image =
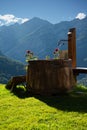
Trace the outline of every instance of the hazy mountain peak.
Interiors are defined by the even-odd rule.
[[[40,24],[38,25],[44,24],[42,25],[47,24],[51,24],[49,21],[41,19],[42,18],[37,17],[33,17],[33,18],[23,24],[28,24],[32,23],[33,24],[38,24],[36,25]]]

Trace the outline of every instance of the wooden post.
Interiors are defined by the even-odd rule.
[[[72,59],[72,67],[75,68],[76,66],[76,29],[75,28],[71,28],[68,33],[68,58]]]

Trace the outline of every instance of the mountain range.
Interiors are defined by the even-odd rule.
[[[53,24],[48,21],[36,17],[20,25],[18,24],[16,24],[8,26],[1,26],[0,29],[0,49],[4,55],[13,59],[18,60],[24,63],[25,63],[25,60],[26,50],[30,50],[40,59],[45,59],[46,56],[50,56],[52,59],[54,49],[58,47],[57,44],[61,39],[68,39],[67,34],[70,28],[76,28],[76,39],[77,57],[77,66],[79,66],[86,67],[87,65],[87,26],[87,17],[81,20],[77,19],[75,19],[71,21],[65,21],[55,24]],[[63,48],[62,46],[61,48]]]
[[[71,21],[65,21],[55,24],[53,24],[45,20],[36,17],[20,25],[19,24],[15,24],[10,26],[4,26],[0,27],[0,49],[5,55],[17,60],[24,62],[25,62],[25,56],[26,50],[32,50],[34,54],[40,58],[45,58],[48,54],[51,58],[53,56],[53,52],[54,50],[57,46],[58,41],[62,39],[67,39],[67,34],[70,28],[76,28],[76,34],[77,52],[77,64],[80,66],[87,66],[87,28],[87,17],[81,20],[77,19],[75,19]]]

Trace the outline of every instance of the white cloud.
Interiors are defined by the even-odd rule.
[[[82,13],[78,13],[76,17],[76,19],[80,19],[81,20],[85,18],[86,16],[86,14]]]
[[[15,15],[9,14],[5,14],[7,15],[0,15],[0,26],[6,25],[7,26],[12,24],[17,23],[21,24],[29,20],[28,18],[20,18],[13,16]]]

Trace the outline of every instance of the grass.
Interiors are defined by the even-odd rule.
[[[0,130],[86,130],[87,128],[87,88],[83,86],[79,86],[74,89],[74,91],[67,95],[49,96],[30,95],[26,93],[25,92],[22,87],[18,88],[17,89],[17,90],[12,93],[4,87],[6,86],[1,84],[0,87]],[[77,93],[77,91],[81,92],[83,93]]]

